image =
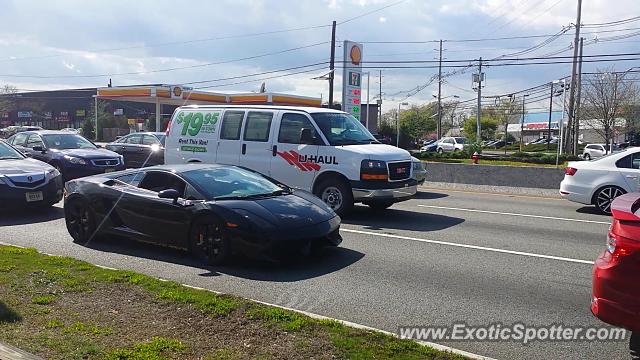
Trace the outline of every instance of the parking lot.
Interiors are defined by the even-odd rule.
[[[203,267],[183,254],[155,247],[110,239],[81,246],[73,243],[65,227],[61,204],[44,213],[3,215],[0,219],[0,242],[32,247],[47,253],[70,256],[105,266],[136,271],[183,283],[349,321],[393,332],[400,326],[449,325],[457,321],[477,325],[524,323],[528,325],[547,325],[555,323],[581,327],[602,325],[589,311],[591,284],[591,263],[603,249],[609,218],[561,199],[462,192],[422,188],[415,199],[395,205],[387,211],[375,213],[361,206],[343,220],[341,231],[344,240],[340,247],[328,250],[323,256],[287,265],[264,264],[242,258],[225,267]],[[513,342],[442,342],[441,344],[489,357],[518,359],[533,358],[553,358],[576,359],[608,357],[621,359],[628,354],[628,342],[564,342],[521,344]]]

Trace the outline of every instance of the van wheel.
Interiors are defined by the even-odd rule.
[[[341,216],[349,212],[352,208],[354,204],[353,196],[351,188],[345,181],[337,178],[333,178],[322,181],[316,188],[314,194],[319,198],[339,215]]]
[[[586,153],[583,155],[583,159],[587,161],[590,161],[591,160],[591,156],[587,153]]]
[[[629,345],[630,352],[632,360],[639,360],[640,358],[640,332],[634,331],[631,335]]]

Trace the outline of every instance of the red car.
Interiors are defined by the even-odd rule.
[[[594,315],[603,321],[612,325],[628,329],[632,331],[630,347],[636,356],[640,355],[640,199],[640,193],[630,193],[617,197],[611,205],[613,220],[607,238],[607,249],[596,259],[593,271],[593,276],[591,310]]]

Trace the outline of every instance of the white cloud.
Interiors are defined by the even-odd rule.
[[[75,66],[74,64],[70,63],[65,60],[62,60],[62,62],[65,68],[66,68],[70,70],[74,70]]]

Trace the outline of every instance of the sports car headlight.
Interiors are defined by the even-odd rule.
[[[84,159],[77,157],[70,156],[65,154],[64,159],[67,161],[73,164],[84,165],[88,164],[87,163]]]

